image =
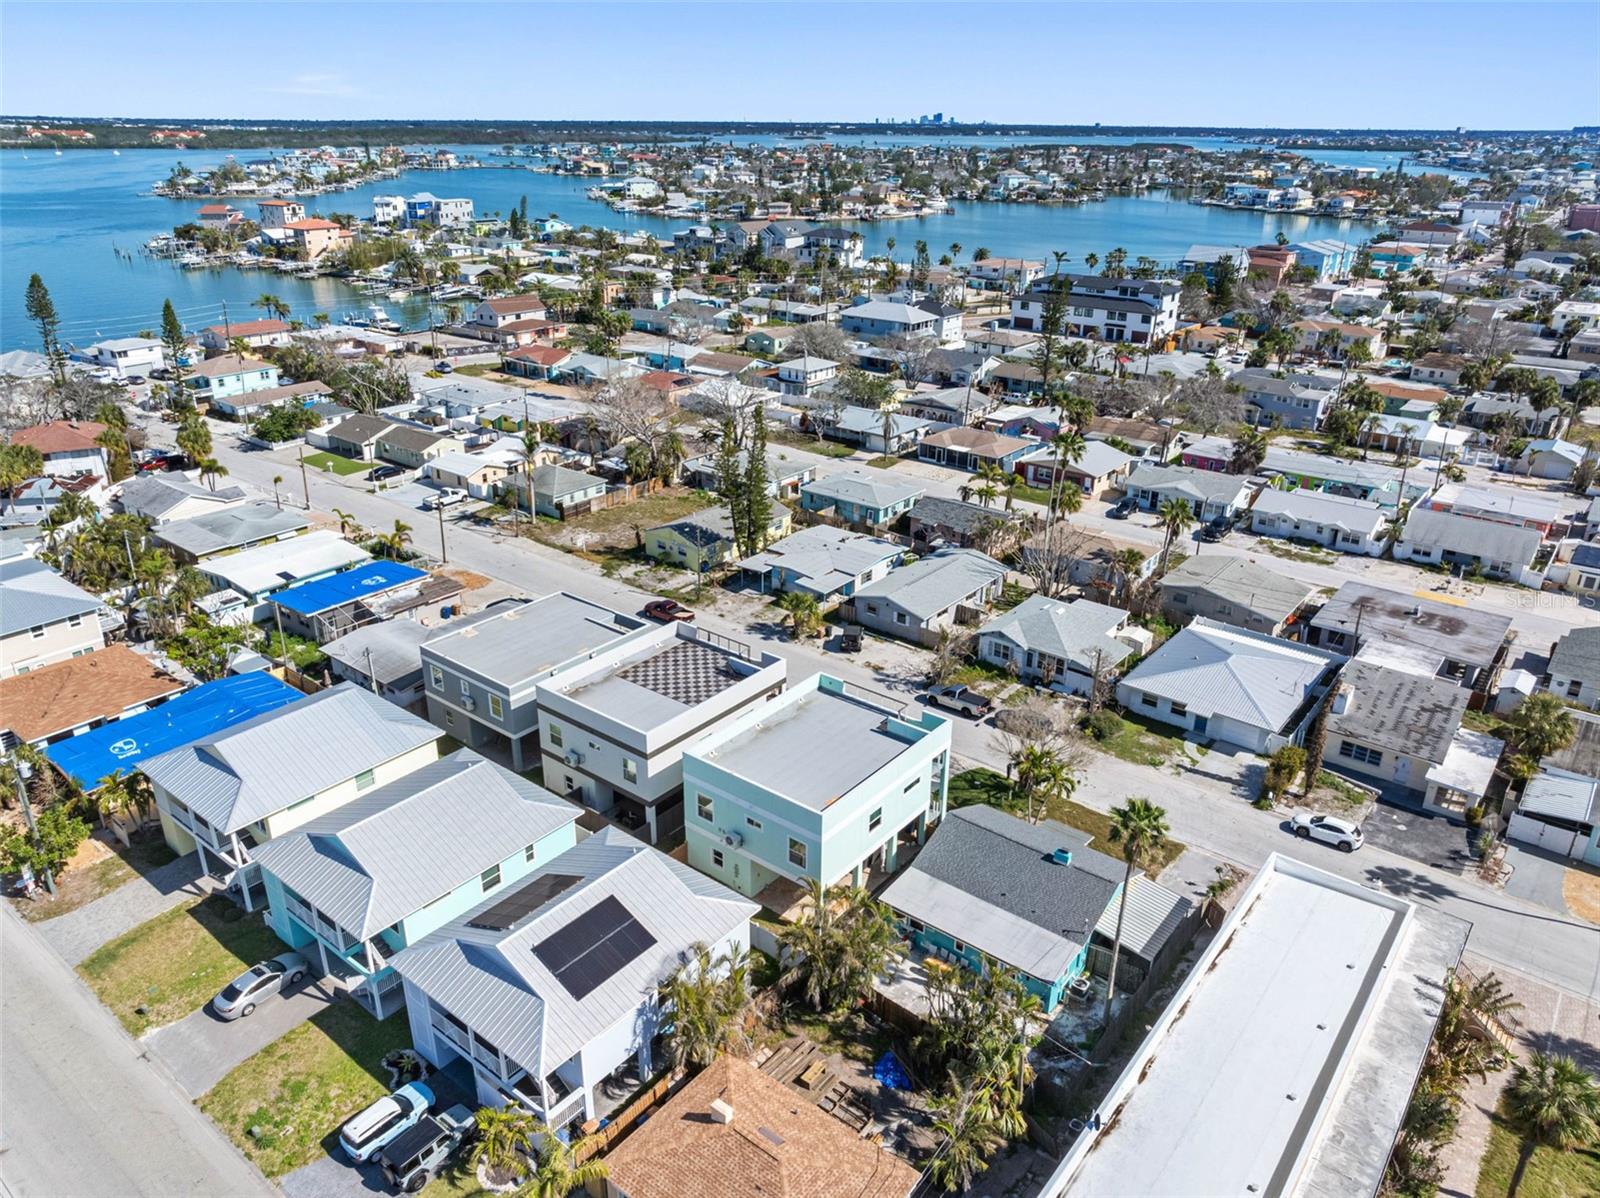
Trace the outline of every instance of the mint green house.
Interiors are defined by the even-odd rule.
[[[347,986],[352,996],[380,1020],[403,1004],[399,978],[390,965],[392,955],[478,905],[576,844],[576,806],[465,748],[369,792],[259,847],[255,855],[267,894],[269,924],[281,939],[308,959],[313,969]]]
[[[689,864],[742,894],[754,898],[775,882],[864,882],[868,870],[895,871],[901,845],[923,842],[929,827],[943,818],[946,809],[951,736],[948,721],[929,711],[914,711],[819,673],[694,743],[683,755],[685,829]]]

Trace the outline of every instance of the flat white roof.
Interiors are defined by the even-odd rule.
[[[1263,866],[1101,1105],[1099,1129],[1083,1132],[1042,1191],[1046,1198],[1132,1194],[1206,1196],[1321,1194],[1326,1176],[1342,1172],[1346,1195],[1374,1191],[1438,1011],[1438,985],[1465,945],[1465,923],[1422,927],[1412,904],[1274,853]],[[1416,979],[1432,977],[1433,992]]]

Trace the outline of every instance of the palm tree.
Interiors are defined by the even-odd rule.
[[[1595,1078],[1569,1058],[1534,1051],[1527,1062],[1517,1064],[1504,1096],[1508,1112],[1521,1129],[1522,1141],[1509,1192],[1515,1195],[1536,1147],[1542,1144],[1563,1152],[1595,1143],[1600,1137],[1600,1088]]]
[[[798,591],[787,591],[777,599],[777,606],[785,612],[793,639],[800,640],[813,633],[822,621],[820,606],[814,595]]]
[[[252,306],[262,309],[268,317],[283,320],[289,315],[291,308],[283,299],[271,293],[263,293],[253,302]]]
[[[476,1113],[476,1138],[468,1158],[475,1167],[482,1167],[491,1175],[490,1180],[520,1177],[526,1167],[526,1157],[534,1137],[542,1126],[534,1116],[518,1107],[509,1105],[503,1108],[481,1107]]]
[[[608,1166],[597,1158],[600,1143],[593,1137],[585,1137],[569,1147],[541,1124],[537,1129],[542,1135],[533,1173],[526,1185],[519,1193],[538,1198],[569,1198],[572,1192],[608,1177]]]
[[[216,488],[216,478],[228,476],[229,470],[214,458],[208,457],[198,462],[198,469],[201,477],[207,480],[209,488],[214,492]]]
[[[941,1148],[928,1167],[929,1177],[947,1192],[953,1193],[969,1187],[975,1177],[986,1169],[989,1157],[1003,1145],[1004,1139],[995,1125],[993,1096],[988,1084],[970,1084],[931,1101],[934,1110],[933,1129],[942,1139]]]
[[[1135,867],[1144,865],[1164,845],[1169,831],[1164,810],[1146,799],[1135,797],[1111,811],[1109,839],[1114,844],[1121,844],[1125,865],[1125,873],[1120,895],[1117,921],[1108,973],[1103,1019],[1108,1022],[1111,1016],[1115,981],[1128,893]]]
[[[1160,565],[1160,573],[1165,574],[1171,549],[1176,539],[1196,523],[1192,507],[1186,502],[1180,499],[1172,498],[1162,502],[1158,510],[1160,526],[1165,530],[1165,536]]]
[[[1268,440],[1258,429],[1250,428],[1242,431],[1235,443],[1230,463],[1231,472],[1237,474],[1252,474],[1259,469],[1269,448]]]
[[[836,1009],[865,995],[901,946],[889,911],[862,887],[851,885],[826,886],[818,879],[810,879],[804,914],[779,934],[785,961],[797,962],[803,970],[805,996],[815,1010]]]
[[[1535,763],[1571,744],[1576,732],[1572,714],[1559,697],[1547,691],[1540,691],[1524,700],[1508,721],[1519,752],[1531,762]]]
[[[282,502],[279,487],[284,482],[284,477],[279,474],[275,474],[272,479],[272,483],[274,490],[274,497],[278,510],[282,511]]]
[[[8,501],[13,498],[15,491],[24,483],[39,476],[43,469],[43,456],[36,447],[24,445],[7,445],[0,448],[0,491]],[[5,510],[0,504],[0,511]]]
[[[386,555],[396,560],[401,558],[410,542],[411,526],[396,518],[392,531],[380,535],[379,543]]]
[[[353,515],[335,507],[331,512],[339,520],[339,532],[342,537],[352,528],[358,528],[359,524]]]
[[[723,1051],[736,1050],[748,1041],[744,1025],[750,1001],[748,952],[736,949],[716,956],[705,943],[697,943],[690,948],[690,959],[679,965],[660,990],[661,1006],[670,1013],[665,1035],[667,1055],[674,1070],[708,1065]]]

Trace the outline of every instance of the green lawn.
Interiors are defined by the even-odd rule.
[[[336,1149],[333,1140],[342,1121],[389,1091],[389,1075],[380,1062],[390,1051],[410,1046],[409,1022],[403,1009],[380,1023],[352,1001],[329,1006],[238,1066],[198,1101],[201,1108],[268,1177],[278,1177],[316,1159],[323,1151]]]
[[[768,436],[769,444],[789,446],[822,456],[837,458],[850,457],[855,451],[853,447],[833,441],[818,440],[804,434],[773,429],[769,429]]]
[[[954,776],[949,783],[949,804],[953,808],[982,803],[1023,815],[1008,780],[998,772],[979,767]],[[1066,801],[1061,821],[1091,836],[1094,849],[1116,857],[1117,848],[1109,839],[1110,819],[1107,815],[1071,801]],[[1152,877],[1156,876],[1183,852],[1187,846],[1170,838],[1147,870]]]
[[[214,896],[167,911],[99,948],[78,966],[79,974],[133,1036],[178,1019],[201,1007],[226,983],[252,965],[286,949],[258,914],[229,918],[240,910],[224,897]]]
[[[330,471],[340,475],[351,475],[365,472],[373,468],[373,463],[347,458],[331,453],[319,451],[315,453],[305,455],[304,462],[308,468],[326,472]]]
[[[285,656],[285,649],[289,661],[299,670],[303,671],[328,661],[327,656],[314,641],[286,634],[281,635],[275,630],[267,634],[264,652],[268,656],[275,659]]]
[[[1104,740],[1095,739],[1091,742],[1100,750],[1135,764],[1160,767],[1175,755],[1182,738],[1173,730],[1124,716],[1117,716],[1120,726],[1116,734]]]
[[[1594,1148],[1564,1153],[1540,1145],[1535,1150],[1515,1191],[1516,1198],[1593,1198],[1600,1193],[1600,1149]],[[1494,1114],[1488,1145],[1481,1162],[1475,1198],[1507,1198],[1511,1193],[1521,1147],[1521,1137],[1501,1111]]]

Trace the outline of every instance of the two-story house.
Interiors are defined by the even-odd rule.
[[[893,522],[912,507],[925,491],[922,486],[897,480],[882,470],[856,470],[829,476],[807,483],[800,491],[801,506],[808,511],[822,513],[829,512],[850,523],[879,527]]]
[[[630,827],[646,829],[650,843],[683,827],[682,758],[687,743],[743,710],[766,703],[782,692],[786,675],[785,659],[678,621],[621,642],[546,679],[537,686],[539,733],[544,777],[563,794]]]
[[[897,704],[863,694],[839,679],[819,673],[696,742],[684,755],[684,804],[689,865],[743,894],[755,897],[776,881],[802,887],[814,879],[830,885],[847,877],[860,886],[871,869],[894,872],[902,843],[922,843],[928,827],[942,818],[946,807],[951,736],[948,720],[929,711],[908,711]]]
[[[529,740],[538,736],[537,685],[564,667],[586,660],[623,641],[641,639],[655,626],[561,591],[524,603],[484,612],[447,626],[421,647],[429,721],[473,749],[491,743],[508,745],[516,770],[529,769]]]
[[[315,964],[319,972],[354,981],[349,993],[380,1020],[399,1005],[401,981],[392,968],[392,956],[546,864],[575,845],[578,808],[536,785],[464,748],[361,795],[254,850],[268,902],[267,922],[282,940]]]
[[[252,855],[255,848],[333,811],[362,794],[403,777],[438,758],[440,731],[435,727],[366,690],[347,682],[143,761],[140,768],[150,781],[166,843],[178,855],[197,851],[202,871],[232,874],[248,910],[258,905],[258,879]]]
[[[607,827],[402,951],[392,963],[403,981],[412,1042],[419,1055],[441,1069],[463,1060],[472,1067],[478,1105],[524,1109],[558,1134],[576,1130],[573,1125],[599,1117],[597,1087],[612,1076],[652,1077],[661,1065],[651,1049],[666,1017],[659,1000],[661,984],[703,944],[716,957],[749,950],[749,921],[758,906],[617,828]]]
[[[1062,332],[1108,342],[1163,343],[1176,333],[1181,285],[1175,280],[1143,280],[1068,273],[1065,277],[1047,276],[1034,281],[1025,292],[1011,299],[1012,328],[1024,330],[1042,329],[1046,306],[1058,286],[1065,286],[1067,292]]]
[[[162,367],[166,362],[164,345],[160,340],[148,337],[110,338],[90,346],[83,354],[86,360],[108,371],[119,380],[126,380],[134,376],[147,376],[153,370]]]
[[[99,442],[106,429],[106,425],[93,421],[58,420],[15,430],[10,437],[11,444],[31,447],[39,451],[43,462],[41,473],[47,478],[72,479],[88,474],[109,481],[107,450]]]
[[[1233,373],[1228,381],[1241,389],[1246,422],[1259,427],[1279,426],[1292,429],[1313,430],[1319,428],[1337,396],[1339,385],[1338,376],[1309,372],[1280,373],[1264,367],[1248,367]]]
[[[51,664],[94,652],[106,644],[99,613],[102,601],[73,584],[43,562],[30,558],[20,558],[0,563],[0,678],[26,673]]]
[[[235,353],[227,353],[198,363],[189,370],[187,377],[189,385],[195,390],[197,401],[209,403],[279,387],[279,370],[271,363]]]

